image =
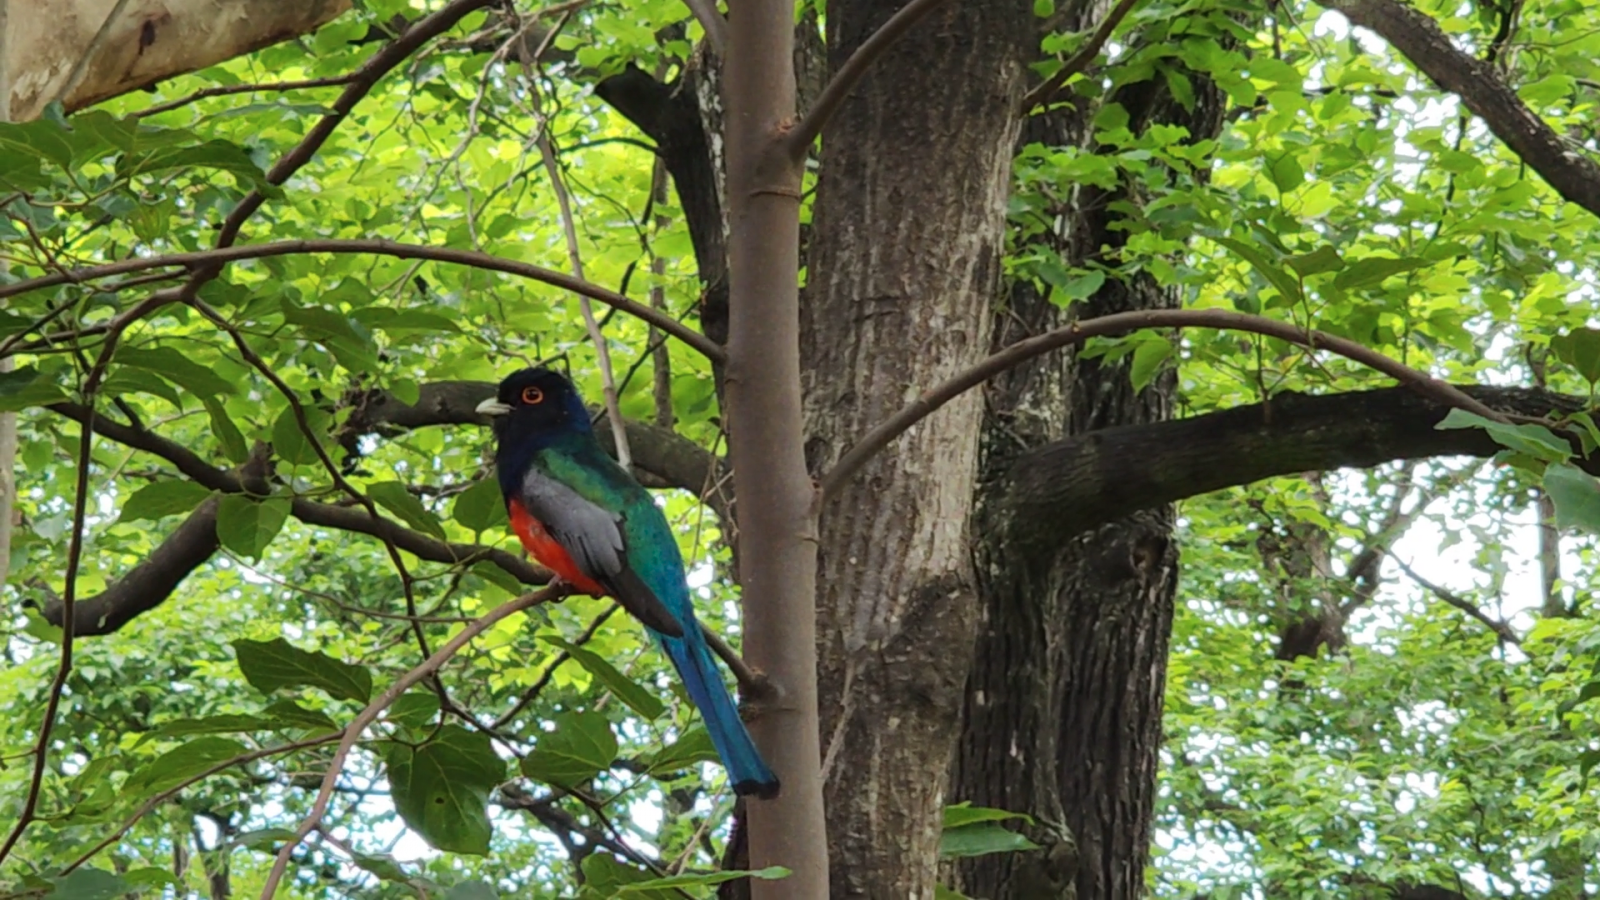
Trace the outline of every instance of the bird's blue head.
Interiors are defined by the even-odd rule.
[[[520,370],[506,377],[500,384],[495,398],[482,402],[475,410],[480,414],[489,416],[497,442],[496,465],[503,488],[514,487],[519,482],[536,451],[575,437],[592,439],[592,427],[588,412],[578,391],[565,376],[547,368],[539,367]]]

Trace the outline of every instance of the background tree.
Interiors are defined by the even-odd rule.
[[[17,484],[1,749],[6,817],[0,871],[14,894],[65,897],[175,889],[226,896],[488,896],[747,891],[774,896],[1451,896],[1583,896],[1594,888],[1596,634],[1584,600],[1600,503],[1591,402],[1600,367],[1590,246],[1600,190],[1589,114],[1597,78],[1591,9],[1411,9],[1383,0],[1331,4],[1405,54],[1315,7],[1142,4],[732,3],[503,5],[369,3],[310,34],[64,117],[61,107],[0,131],[2,407],[17,412]],[[710,624],[742,645],[753,726],[786,782],[783,800],[736,808],[641,632],[605,602],[523,590],[546,579],[508,544],[473,407],[510,366],[560,354],[592,398],[617,397],[605,432],[678,521]]]

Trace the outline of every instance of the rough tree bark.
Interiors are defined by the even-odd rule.
[[[960,868],[962,888],[972,896],[991,898],[1133,898],[1141,895],[1151,826],[1166,662],[1177,575],[1171,508],[1164,505],[1101,524],[1062,543],[1046,538],[1028,512],[1010,502],[1017,458],[1055,437],[1163,421],[1171,415],[1173,376],[1168,371],[1140,393],[1133,390],[1125,364],[1072,358],[1015,372],[993,387],[985,430],[985,476],[976,550],[984,612],[976,664],[968,685],[962,741],[955,767],[952,799],[1031,813],[1043,823],[1032,831],[1041,852],[978,857]],[[1196,140],[1218,133],[1223,100],[1213,85],[1195,76],[1197,103],[1189,110],[1174,102],[1162,81],[1125,84],[1108,99],[1127,108],[1134,131],[1158,122],[1184,124]],[[1127,192],[1082,188],[1074,199],[1061,249],[1073,262],[1109,252],[1113,259],[1124,238],[1108,210],[1115,201],[1140,202]],[[1124,282],[1112,281],[1070,314],[1085,318],[1129,310],[1175,307],[1179,298],[1144,274]],[[999,335],[1008,342],[1059,325],[1063,314],[1025,286],[1013,290]],[[1076,110],[1057,109],[1030,123],[1030,138],[1071,145],[1085,138]]]
[[[999,282],[1005,208],[1032,17],[1029,3],[1010,1],[942,6],[888,49],[823,132],[827,166],[820,179],[802,324],[807,410],[807,462],[819,473],[857,436],[902,404],[910,393],[955,373],[988,352],[992,297]],[[976,391],[918,425],[824,508],[820,529],[819,654],[833,897],[930,897],[933,891],[944,786],[971,646],[975,609],[966,530],[975,475],[980,398]],[[827,20],[830,61],[834,68],[903,4],[893,0],[854,0],[830,6]]]

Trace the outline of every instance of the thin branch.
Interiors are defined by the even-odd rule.
[[[624,469],[632,469],[632,455],[628,444],[625,423],[621,415],[618,394],[608,346],[603,330],[595,318],[589,298],[579,294],[579,305],[586,329],[594,346],[602,379],[604,403],[614,438],[617,458]],[[539,130],[538,148],[557,200],[567,250],[573,276],[580,281],[585,280],[570,195],[560,170],[546,120]]]
[[[60,871],[64,875],[83,865],[101,851],[117,841],[150,812],[190,786],[226,769],[270,756],[314,747],[333,742],[341,735],[338,731],[330,734],[291,743],[256,749],[217,763],[187,778],[170,788],[151,797],[143,804],[114,832],[86,851]]]
[[[478,251],[394,242],[376,239],[313,239],[280,241],[130,259],[48,275],[0,286],[0,299],[66,283],[97,279],[160,267],[179,266],[195,270],[247,260],[307,253],[364,254],[452,263],[529,278],[591,298],[657,326],[717,362],[724,361],[725,353],[719,345],[663,312],[609,290],[558,271],[486,254]]]
[[[1094,61],[1114,30],[1140,0],[1122,0],[1108,12],[1089,39],[1069,58],[1055,74],[1026,94],[1022,99],[1021,110],[1025,116],[1036,107],[1051,102],[1071,77],[1086,70]]]
[[[1521,639],[1508,623],[1490,617],[1476,605],[1451,591],[1426,579],[1396,555],[1391,552],[1389,556],[1411,579],[1449,605],[1463,612],[1487,626],[1499,637],[1509,643],[1520,645]]]
[[[784,150],[793,161],[803,159],[826,124],[875,60],[909,29],[941,4],[945,0],[910,0],[852,52],[850,56],[835,73],[804,117],[784,138]]]
[[[419,19],[392,41],[385,45],[349,76],[349,84],[332,105],[298,144],[279,160],[266,175],[267,183],[279,187],[312,159],[338,126],[370,92],[381,78],[408,58],[427,41],[449,29],[471,13],[493,4],[496,0],[454,0],[435,12]],[[227,247],[235,242],[244,224],[265,201],[265,194],[258,188],[246,195],[224,221],[216,242],[216,247]],[[209,280],[209,271],[196,273],[197,280]]]
[[[183,97],[131,113],[128,118],[138,119],[170,111],[212,97],[270,91],[283,92],[324,87],[348,85],[355,77],[354,73],[334,77],[270,83],[260,83],[214,86],[202,89]]]
[[[95,416],[93,412],[98,391],[122,334],[137,318],[126,314],[117,318],[83,384],[81,391],[90,414],[81,423],[75,494],[61,606],[63,612],[61,653],[56,673],[52,681],[34,752],[35,756],[28,792],[19,818],[0,848],[0,862],[8,856],[36,815],[45,770],[48,764],[49,744],[66,681],[72,670],[75,629],[74,607],[77,599],[78,577],[83,551]]]
[[[292,838],[279,849],[260,896],[262,900],[272,900],[294,850],[321,821],[334,792],[338,777],[353,746],[370,724],[408,689],[437,672],[447,661],[478,635],[497,622],[515,613],[543,603],[565,597],[569,593],[565,587],[558,586],[527,594],[501,605],[464,628],[423,662],[405,674],[374,700],[343,730],[340,742],[331,760],[311,809]]]
[[[1394,360],[1357,342],[1271,319],[1228,310],[1206,309],[1198,310],[1149,310],[1121,313],[1080,321],[1015,343],[932,388],[860,438],[821,480],[817,494],[818,503],[834,495],[864,464],[906,430],[959,395],[998,374],[1046,352],[1098,336],[1119,335],[1143,329],[1202,327],[1262,334],[1312,349],[1325,349],[1386,374],[1448,406],[1461,408],[1495,421],[1506,422],[1506,417],[1455,387]]]
[[[1600,166],[1581,146],[1568,142],[1525,104],[1514,88],[1506,83],[1491,61],[1479,59],[1458,49],[1434,19],[1411,7],[1388,0],[1327,0],[1324,5],[1343,14],[1352,24],[1370,30],[1386,40],[1440,88],[1458,96],[1467,109],[1484,121],[1491,131],[1565,199],[1600,216]]]

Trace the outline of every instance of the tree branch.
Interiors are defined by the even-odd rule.
[[[1268,402],[1185,419],[1094,431],[1023,453],[988,490],[995,494],[1002,521],[1019,541],[1052,548],[1070,537],[1136,511],[1275,476],[1340,468],[1366,468],[1390,461],[1452,455],[1488,457],[1502,449],[1481,429],[1435,429],[1454,404],[1403,386],[1321,396],[1284,392]],[[1584,399],[1537,390],[1471,386],[1460,389],[1476,402],[1513,413],[1533,416],[1584,409]],[[1600,473],[1599,454],[1578,462],[1587,471]]]
[[[792,160],[803,159],[826,124],[875,60],[905,32],[941,4],[944,0],[910,0],[858,47],[835,73],[809,111],[784,139],[784,148]]]
[[[1465,106],[1487,124],[1490,130],[1566,200],[1600,216],[1600,164],[1585,156],[1579,147],[1569,144],[1521,101],[1515,90],[1504,82],[1491,61],[1481,60],[1456,48],[1432,18],[1410,7],[1390,0],[1326,0],[1324,5],[1345,15],[1352,23],[1380,35],[1442,89],[1457,95]]]
[[[375,239],[313,239],[280,241],[253,245],[221,247],[206,250],[129,259],[52,274],[0,286],[0,299],[67,283],[76,283],[160,267],[180,267],[197,270],[244,260],[308,253],[369,254],[399,258],[453,263],[529,278],[591,298],[639,318],[684,341],[714,361],[721,361],[725,354],[720,346],[667,314],[592,283],[553,270],[469,250],[411,244]]]
[[[1146,310],[1114,314],[1076,322],[1013,344],[929,390],[859,439],[821,480],[817,496],[819,503],[835,494],[873,456],[916,423],[971,388],[1034,357],[1069,344],[1079,344],[1091,337],[1120,335],[1141,329],[1199,327],[1244,331],[1269,336],[1312,349],[1328,350],[1374,369],[1435,398],[1449,406],[1456,406],[1499,422],[1506,418],[1460,389],[1389,358],[1354,341],[1277,320],[1220,309],[1193,310]]]
[[[1485,613],[1481,608],[1455,593],[1426,579],[1395,554],[1389,553],[1390,558],[1414,581],[1447,604],[1463,612],[1484,624],[1502,640],[1515,645],[1521,645],[1520,636],[1505,622],[1494,618]]]
[[[142,561],[99,594],[76,602],[73,616],[78,637],[108,635],[167,600],[180,583],[218,550],[215,501],[206,501]],[[392,433],[434,425],[488,425],[488,420],[474,411],[478,402],[493,395],[495,386],[489,382],[433,382],[422,386],[417,404],[406,404],[384,391],[357,392],[346,399],[355,407],[337,437],[348,446],[366,433]],[[354,532],[392,541],[395,546],[425,560],[449,565],[477,559],[491,562],[526,585],[544,585],[550,573],[513,553],[480,545],[442,542],[361,509],[321,503],[299,498],[292,501],[291,513],[305,524]],[[637,452],[637,467],[663,485],[701,494],[708,485],[723,485],[729,474],[726,462],[667,429],[629,420],[628,435]],[[248,489],[251,477],[215,467],[187,447],[152,433],[96,414],[93,431],[100,436],[160,457],[196,483],[222,493],[241,493]],[[80,424],[88,419],[88,409],[74,403],[58,403],[47,408]],[[61,625],[65,614],[58,599],[47,603],[41,613],[51,624]],[[728,514],[728,499],[717,489],[704,500],[721,516]]]
[[[351,749],[369,725],[406,690],[437,672],[446,662],[475,637],[494,624],[512,614],[548,601],[562,599],[570,592],[566,587],[552,587],[522,596],[501,605],[465,627],[424,661],[401,677],[365,708],[343,731],[341,740],[330,762],[311,810],[305,817],[295,835],[280,848],[261,893],[262,900],[272,900],[293,851],[321,821],[335,788],[337,780]]]
[[[1086,70],[1095,59],[1117,26],[1140,0],[1120,0],[1116,7],[1110,10],[1084,45],[1077,50],[1063,65],[1061,69],[1023,97],[1020,108],[1024,115],[1032,111],[1036,106],[1049,103],[1072,76]]]

